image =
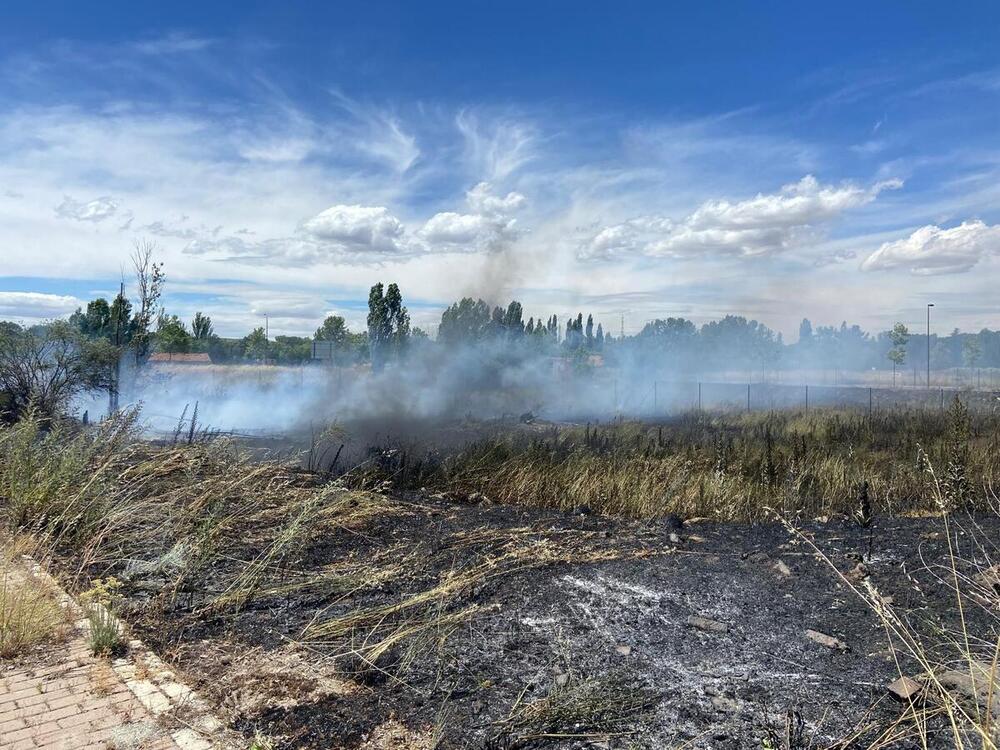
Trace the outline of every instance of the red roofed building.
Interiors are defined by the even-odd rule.
[[[207,353],[174,353],[158,352],[151,355],[148,361],[151,363],[166,363],[189,364],[211,364],[211,359]]]

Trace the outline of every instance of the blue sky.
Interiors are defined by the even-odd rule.
[[[996,3],[840,3],[828,10],[811,3],[474,3],[173,3],[160,9],[110,1],[92,6],[42,2],[8,7],[0,31],[0,317],[35,320],[64,314],[95,294],[115,290],[136,239],[156,241],[168,275],[167,309],[187,317],[204,309],[224,334],[242,334],[268,313],[276,333],[310,333],[326,313],[339,312],[359,327],[369,286],[376,280],[399,281],[416,323],[432,329],[442,307],[462,295],[522,299],[529,314],[562,316],[583,309],[635,331],[650,318],[679,314],[699,322],[731,312],[755,317],[793,337],[803,314],[819,324],[849,320],[879,330],[900,319],[918,328],[925,302],[935,300],[941,327],[1000,327],[994,299],[1000,247],[1000,7]]]

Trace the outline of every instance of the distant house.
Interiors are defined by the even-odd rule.
[[[169,363],[199,365],[204,364],[211,364],[211,360],[208,353],[178,353],[156,352],[150,356],[148,361],[151,363]]]

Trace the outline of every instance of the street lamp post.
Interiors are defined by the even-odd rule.
[[[927,378],[927,388],[930,389],[930,349],[931,345],[930,334],[930,308],[934,307],[934,303],[927,303],[927,336],[926,340],[927,352],[926,364]]]

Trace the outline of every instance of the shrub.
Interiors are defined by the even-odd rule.
[[[89,643],[94,655],[112,655],[121,652],[123,644],[121,626],[114,612],[121,585],[117,579],[110,577],[106,579],[95,579],[90,589],[82,594],[81,598],[89,621]]]

